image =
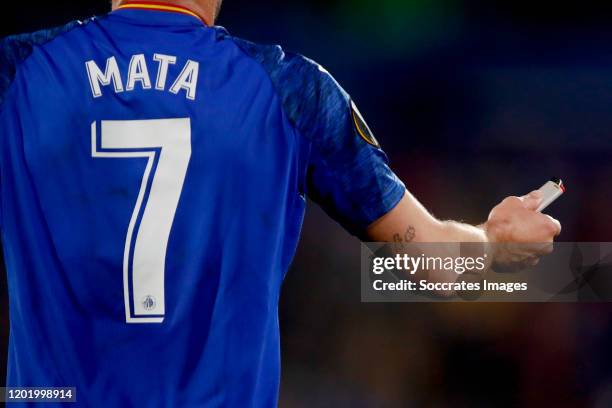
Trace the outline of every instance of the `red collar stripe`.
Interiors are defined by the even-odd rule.
[[[129,2],[118,7],[117,9],[131,9],[152,10],[170,12],[174,12],[189,15],[197,18],[203,22],[204,21],[199,15],[192,11],[186,8],[166,3],[146,2]]]

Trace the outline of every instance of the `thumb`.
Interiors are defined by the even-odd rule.
[[[536,190],[520,198],[522,201],[525,208],[532,211],[536,211],[542,202],[543,199],[541,191]]]

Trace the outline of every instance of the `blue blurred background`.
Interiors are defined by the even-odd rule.
[[[508,195],[527,193],[554,175],[564,178],[569,191],[549,212],[563,222],[562,241],[612,241],[612,59],[612,5],[588,2],[417,0],[259,0],[226,0],[219,23],[236,35],[260,42],[277,43],[317,60],[329,70],[351,94],[390,157],[392,166],[410,189],[438,217],[481,223],[492,206]],[[361,304],[359,292],[359,245],[311,203],[307,216],[302,243],[285,285],[281,309],[283,372],[281,399],[282,407],[612,407],[612,307],[605,305],[483,305]],[[15,4],[0,14],[0,35],[33,30],[106,12],[108,1],[55,1]],[[6,287],[3,283],[0,344],[5,349],[7,337]],[[4,366],[5,353],[0,351],[0,366]]]

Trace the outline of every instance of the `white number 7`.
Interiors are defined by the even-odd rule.
[[[102,121],[99,141],[95,122],[91,124],[92,158],[144,158],[148,159],[133,213],[129,225],[125,242],[123,265],[123,276],[126,323],[162,323],[165,315],[165,292],[164,285],[165,263],[169,237],[182,190],[191,154],[191,126],[189,118],[175,119],[118,121]]]

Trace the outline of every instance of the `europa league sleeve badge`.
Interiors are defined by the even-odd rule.
[[[365,121],[363,117],[357,107],[355,103],[351,99],[351,113],[356,130],[360,137],[364,140],[369,144],[377,148],[381,148],[380,144],[374,136],[371,130]]]

